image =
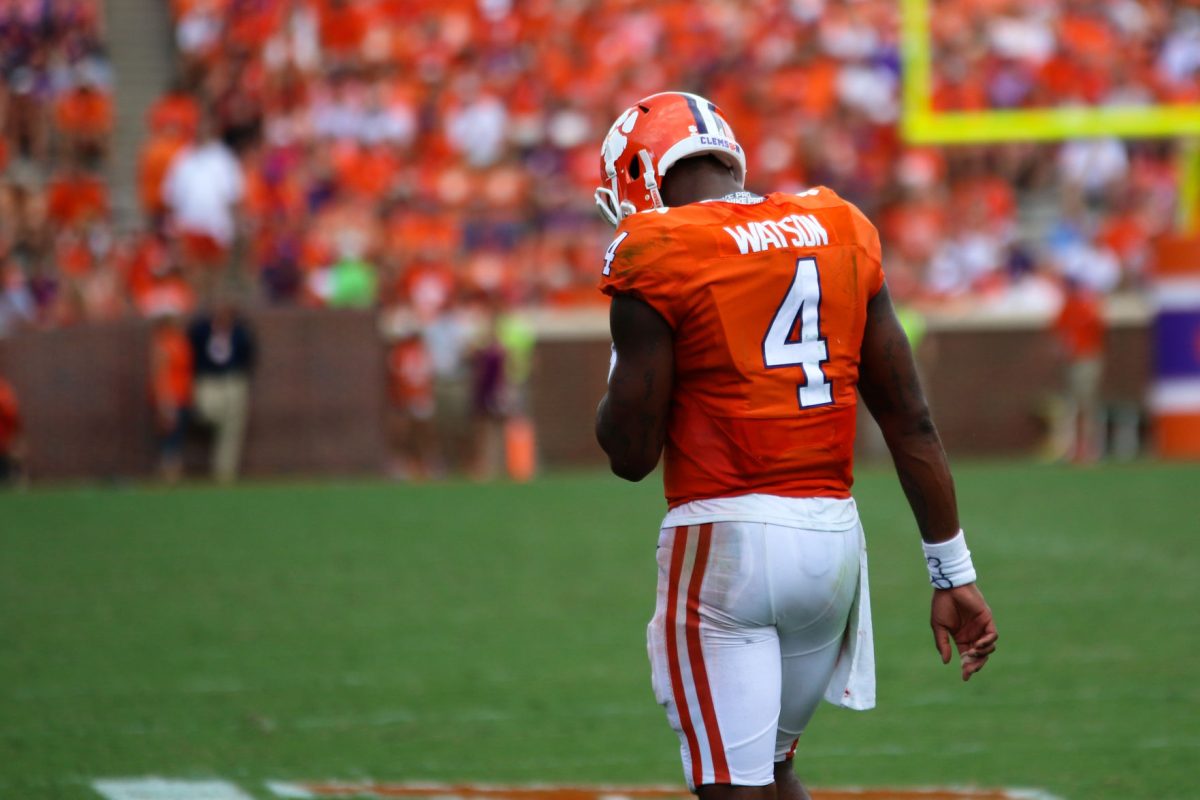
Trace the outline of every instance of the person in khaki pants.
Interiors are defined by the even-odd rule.
[[[1067,279],[1064,302],[1053,328],[1064,364],[1064,407],[1053,433],[1053,451],[1059,458],[1079,464],[1093,463],[1103,455],[1104,432],[1101,428],[1104,341],[1106,326],[1103,314],[1103,300],[1099,294],[1075,280]]]
[[[229,303],[220,303],[208,314],[195,320],[189,330],[195,372],[194,393],[194,409],[200,421],[213,427],[215,437],[212,456],[212,474],[216,481],[229,484],[237,479],[249,412],[249,386],[255,358],[255,344],[252,332]]]

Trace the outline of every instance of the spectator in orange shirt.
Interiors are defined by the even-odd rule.
[[[165,483],[174,484],[182,477],[183,469],[182,451],[192,404],[193,360],[190,343],[177,315],[165,314],[156,321],[152,339],[151,360],[152,392],[159,449],[159,473]]]
[[[79,159],[70,159],[64,170],[52,180],[47,188],[47,216],[50,222],[61,227],[82,227],[106,217],[109,210],[108,190],[104,182],[85,168]]]
[[[392,462],[389,468],[391,475],[398,479],[418,478],[427,479],[442,477],[446,471],[434,422],[435,415],[434,376],[433,366],[418,327],[411,321],[404,321],[397,331],[397,339],[390,347],[387,355],[389,408],[388,415]]]
[[[93,157],[102,157],[107,153],[110,135],[113,127],[113,113],[112,100],[88,70],[81,69],[77,85],[61,97],[55,107],[55,122],[60,132],[66,137],[68,152]]]
[[[351,0],[324,0],[318,5],[320,42],[325,51],[336,59],[351,59],[358,55],[370,27],[370,20],[364,3],[358,3]]]
[[[165,94],[152,105],[147,113],[147,123],[151,132],[155,134],[170,133],[189,141],[194,137],[200,123],[201,113],[200,104],[192,94],[187,91],[182,80],[176,79]]]
[[[21,478],[24,453],[21,418],[16,394],[11,385],[0,375],[0,487],[14,482]]]
[[[146,318],[155,318],[163,315],[186,316],[195,309],[195,292],[172,259],[169,246],[162,232],[142,231],[123,244],[118,253],[118,263],[124,278],[126,292],[134,309]]]
[[[59,232],[54,241],[53,254],[59,275],[67,281],[81,282],[92,272],[95,262],[87,237],[75,230],[67,229]]]
[[[1100,456],[1099,434],[1100,398],[1105,328],[1101,297],[1078,282],[1068,279],[1064,303],[1054,324],[1054,330],[1060,350],[1065,359],[1065,403],[1053,443],[1057,455],[1077,463],[1090,463]]]
[[[169,127],[161,132],[152,133],[143,147],[139,162],[138,186],[139,198],[150,227],[156,229],[160,228],[168,211],[163,192],[164,181],[176,156],[187,147],[189,139],[178,134],[178,130]]]

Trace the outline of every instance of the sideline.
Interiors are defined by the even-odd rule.
[[[601,786],[536,784],[516,786],[412,782],[338,781],[265,781],[266,788],[281,800],[321,800],[325,798],[419,798],[423,800],[691,800],[691,795],[678,786]],[[231,782],[219,780],[187,780],[147,777],[95,780],[92,787],[107,800],[254,800],[251,796]],[[1017,788],[993,789],[939,787],[922,788],[858,787],[813,789],[813,800],[1062,800],[1040,789]]]

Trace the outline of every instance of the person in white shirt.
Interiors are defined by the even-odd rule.
[[[201,123],[195,143],[176,156],[167,172],[163,186],[163,197],[170,210],[170,221],[179,243],[182,265],[187,271],[224,268],[237,232],[237,210],[244,194],[245,184],[242,168],[235,154],[213,133],[210,122],[206,120]]]

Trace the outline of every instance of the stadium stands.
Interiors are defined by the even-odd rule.
[[[591,208],[599,139],[609,121],[633,98],[666,87],[696,90],[721,102],[751,157],[749,187],[761,191],[827,184],[860,205],[880,225],[894,295],[937,305],[966,301],[1020,309],[1053,309],[1062,273],[1104,291],[1141,284],[1155,240],[1170,225],[1175,191],[1171,143],[1092,140],[1064,144],[945,148],[907,147],[899,137],[899,4],[886,0],[777,2],[550,0],[173,0],[178,77],[149,112],[137,184],[143,218],[115,220],[99,171],[111,143],[113,114],[100,0],[0,0],[0,170],[0,334],[19,326],[58,326],[124,315],[188,311],[215,286],[233,283],[265,302],[325,306],[406,306],[426,319],[459,296],[500,296],[512,303],[563,304],[601,301],[594,287],[598,259],[610,235]],[[1153,0],[1102,3],[959,0],[941,3],[933,34],[938,109],[1117,102],[1194,102],[1200,92],[1200,15],[1193,5]],[[229,173],[220,191],[173,176],[182,156],[211,129],[211,159]],[[1104,54],[1116,46],[1131,53],[1135,69],[1116,71]],[[203,231],[180,220],[198,216],[218,220]]]
[[[1200,57],[1195,5],[1165,2],[1072,2],[1046,3],[1023,0],[955,0],[939,3],[933,24],[934,60],[938,67],[934,103],[941,110],[972,110],[1043,107],[1069,103],[1135,105],[1195,103],[1200,100],[1200,83],[1195,79]]]

